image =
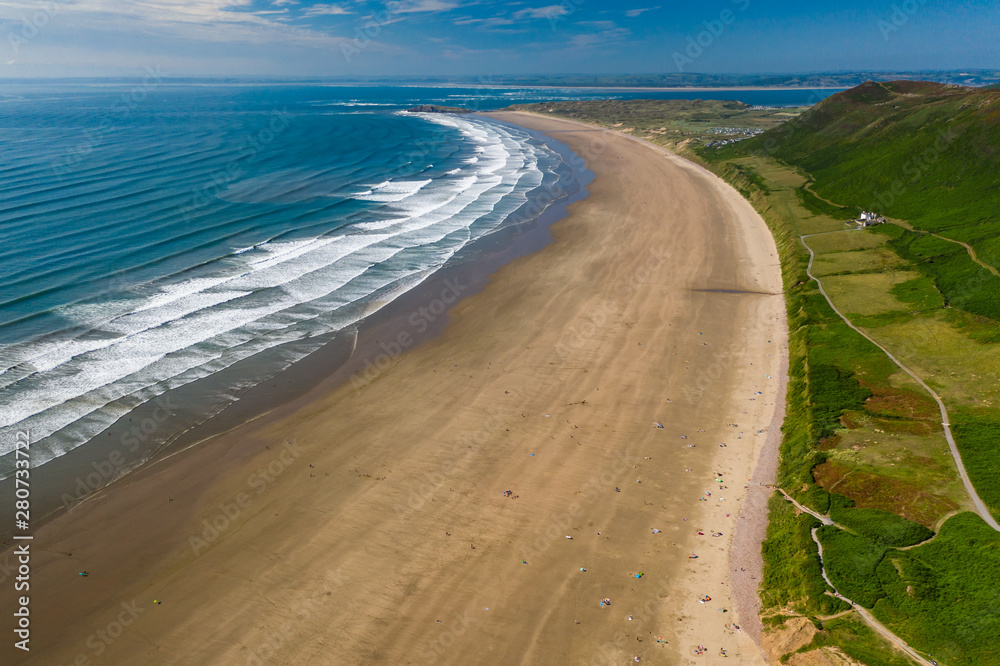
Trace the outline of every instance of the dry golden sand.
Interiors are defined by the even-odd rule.
[[[733,610],[728,550],[743,497],[776,409],[780,373],[785,329],[777,253],[762,220],[735,191],[691,164],[628,138],[565,121],[504,114],[506,120],[552,132],[586,159],[596,175],[588,197],[552,228],[554,243],[499,270],[484,290],[455,306],[443,335],[399,357],[367,387],[321,387],[276,418],[262,419],[170,460],[37,531],[32,663],[187,664],[624,664],[639,656],[644,663],[764,663],[756,644],[725,626],[754,622]]]

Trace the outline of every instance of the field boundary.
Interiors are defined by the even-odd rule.
[[[835,305],[824,289],[822,281],[812,273],[815,253],[806,241],[807,238],[822,234],[808,234],[798,236],[801,243],[809,253],[810,257],[806,270],[808,277],[816,282],[818,289],[834,312],[852,329],[877,347],[902,370],[917,382],[935,401],[939,408],[946,440],[964,486],[977,514],[993,529],[1000,532],[1000,526],[979,496],[969,478],[951,431],[949,415],[945,406],[939,395],[925,382],[884,347],[852,323]]]

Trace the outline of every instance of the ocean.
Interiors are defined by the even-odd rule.
[[[77,500],[151,459],[208,418],[222,413],[258,386],[336,340],[347,356],[365,322],[495,235],[510,239],[512,228],[533,223],[555,204],[581,192],[580,167],[559,143],[485,118],[403,113],[403,108],[427,102],[487,110],[523,102],[589,98],[684,97],[679,93],[614,93],[580,90],[320,86],[288,84],[169,84],[151,80],[141,83],[4,84],[0,96],[0,480],[12,476],[17,438],[31,434],[31,468],[40,468],[74,452],[76,473],[48,476],[47,496]],[[834,91],[752,91],[738,94],[742,102],[765,105],[798,105]],[[696,92],[700,98],[733,98],[733,92]],[[39,504],[45,514],[61,505],[55,500]],[[108,469],[108,450],[120,455]]]

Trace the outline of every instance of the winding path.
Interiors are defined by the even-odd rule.
[[[828,586],[833,590],[836,597],[850,604],[853,610],[857,611],[863,620],[875,631],[922,666],[934,666],[933,662],[926,659],[914,650],[902,639],[877,620],[868,610],[839,593],[826,573],[822,545],[817,536],[817,528],[812,528],[811,537],[817,546],[820,563],[821,574]],[[841,527],[832,521],[829,517],[819,513],[800,504],[779,487],[779,492],[798,509],[815,517],[825,525],[833,525],[839,528]]]
[[[811,535],[813,540],[816,544],[818,549],[821,567],[821,572],[824,579],[833,590],[837,597],[849,603],[859,614],[866,623],[873,629],[919,664],[926,666],[933,666],[932,662],[926,659],[914,650],[910,646],[881,623],[865,608],[840,594],[827,576],[823,562],[823,548],[816,534],[818,528],[812,528]]]
[[[951,431],[949,416],[945,406],[939,395],[935,391],[884,347],[852,323],[835,305],[826,292],[821,281],[812,272],[815,253],[805,240],[810,237],[824,234],[807,234],[799,237],[802,244],[811,255],[807,267],[807,275],[816,282],[819,290],[835,313],[851,328],[884,352],[896,365],[910,376],[932,396],[939,408],[946,440],[964,486],[977,514],[991,527],[995,530],[1000,531],[1000,526],[978,495],[969,478]],[[841,233],[839,232],[824,232],[828,233]]]
[[[812,189],[812,184],[816,181],[810,180],[803,184],[804,189],[817,198],[826,203],[837,208],[841,209],[845,209],[846,207],[835,203],[824,197],[820,195]]]
[[[938,234],[930,233],[929,235],[944,241],[954,243],[960,245],[965,248],[971,260],[982,267],[989,271],[995,276],[1000,277],[1000,272],[994,267],[986,263],[979,259],[974,248],[971,245],[961,241],[944,237]]]

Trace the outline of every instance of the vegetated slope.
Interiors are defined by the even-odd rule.
[[[816,193],[839,204],[876,210],[890,217],[905,219],[920,229],[942,233],[959,240],[975,240],[1000,227],[1000,91],[911,81],[882,83],[869,82],[827,98],[794,121],[733,147],[740,152],[765,152],[812,174]]]
[[[883,83],[869,82],[827,98],[790,122],[748,140],[716,150],[721,158],[763,153],[809,172],[814,180],[812,188],[819,196],[852,209],[874,210],[889,217],[907,220],[918,232],[900,229],[890,245],[934,280],[948,304],[1000,321],[1000,278],[972,260],[963,246],[926,236],[926,231],[972,245],[979,261],[1000,268],[1000,90],[908,81]]]
[[[892,237],[887,245],[930,278],[949,306],[1000,322],[1000,277],[973,259],[966,247],[949,239],[969,243],[979,262],[1000,268],[1000,90],[903,81],[882,84],[870,82],[828,98],[786,124],[754,138],[714,151],[718,156],[765,153],[802,169],[813,177],[812,190],[836,204],[876,210],[888,216],[905,220],[918,231],[888,224],[878,230]],[[998,420],[989,404],[956,409],[952,416],[965,463],[980,494],[995,513],[1000,510],[1000,450],[993,437],[999,431]]]
[[[962,513],[946,521],[935,539],[909,550],[896,550],[830,526],[820,527],[819,536],[823,544],[828,574],[841,592],[857,603],[874,610],[876,617],[912,643],[947,664],[995,664],[1000,656],[1000,649],[993,638],[1000,629],[1000,616],[995,612],[996,581],[1000,571],[1000,536],[978,517],[970,513]]]

